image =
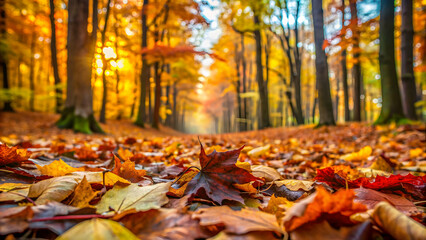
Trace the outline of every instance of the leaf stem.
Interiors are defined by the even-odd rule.
[[[51,220],[74,220],[83,219],[102,218],[109,218],[110,216],[101,215],[97,214],[92,214],[90,215],[74,215],[58,216],[52,217],[40,218],[29,220],[32,222],[53,221]]]

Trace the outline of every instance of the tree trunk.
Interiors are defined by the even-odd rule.
[[[67,96],[64,109],[61,118],[56,125],[61,128],[70,128],[77,132],[87,133],[98,132],[104,133],[94,118],[92,104],[93,100],[91,86],[91,68],[93,56],[93,51],[92,47],[95,46],[92,42],[93,40],[87,30],[89,11],[89,0],[74,0],[69,2],[68,7],[68,32],[67,47],[68,51],[67,62]],[[93,27],[92,34],[96,34],[97,27]],[[97,12],[97,6],[93,12],[93,17]]]
[[[247,91],[247,64],[245,56],[245,48],[244,33],[240,33],[241,47],[241,55],[242,75],[242,93],[246,93]],[[242,131],[246,131],[248,128],[248,117],[247,102],[247,98],[244,98],[243,101],[242,111],[242,115],[241,115],[244,120],[243,124],[242,125],[243,129],[239,129]]]
[[[382,103],[381,114],[374,124],[384,124],[393,121],[397,121],[403,118],[403,111],[399,89],[396,70],[395,61],[394,36],[394,1],[382,0],[380,6],[380,22],[379,37],[380,41],[379,58],[381,81]]]
[[[260,98],[260,114],[261,114],[260,118],[259,129],[262,129],[270,127],[269,109],[268,96],[267,86],[265,86],[264,77],[263,79],[262,57],[261,34],[259,28],[260,22],[259,17],[255,11],[254,16],[254,23],[256,26],[256,30],[254,31],[256,46],[256,80],[258,85],[258,89]]]
[[[103,65],[102,72],[103,92],[102,103],[100,115],[99,120],[102,123],[106,123],[106,107],[108,95],[108,88],[106,76],[106,71],[108,63],[105,56],[105,53],[102,51],[102,61]],[[106,13],[104,22],[104,26],[101,33],[102,50],[107,46],[105,44],[106,40],[106,34],[108,23],[110,12],[110,10],[111,0],[108,0],[106,7]]]
[[[160,110],[161,98],[161,78],[160,63],[155,61],[154,66],[154,73],[155,89],[154,94],[155,92],[154,99],[154,107],[153,114],[152,127],[156,129],[159,129],[160,114],[159,115]]]
[[[344,101],[344,112],[345,122],[351,121],[350,120],[349,97],[348,82],[347,74],[348,76],[347,69],[346,50],[347,49],[343,49],[341,53],[341,60],[342,80],[343,85]],[[342,28],[344,27],[345,17],[345,0],[342,0],[342,18],[341,25],[342,23]]]
[[[335,125],[332,102],[330,91],[330,85],[329,80],[327,58],[324,49],[322,48],[324,40],[324,25],[322,4],[322,0],[312,0],[312,10],[314,26],[314,33],[315,43],[316,59],[315,59],[318,94],[319,107],[320,117],[319,125]]]
[[[34,111],[34,106],[35,88],[35,84],[34,80],[35,76],[35,56],[36,34],[35,29],[32,33],[31,37],[30,52],[30,71],[29,75],[30,89],[31,90],[29,102],[29,107],[30,111]]]
[[[3,83],[3,89],[8,90],[9,90],[8,68],[8,60],[4,53],[2,52],[1,51],[0,58],[0,65],[2,73],[1,74],[2,79]],[[5,40],[6,36],[6,13],[5,4],[6,0],[0,0],[0,38],[1,40]],[[9,112],[13,112],[14,110],[11,105],[11,100],[9,99],[5,99],[3,107],[3,111]]]
[[[361,101],[360,97],[361,93],[361,65],[359,60],[360,54],[359,42],[360,36],[358,24],[357,7],[357,0],[350,0],[350,6],[352,27],[353,49],[353,54],[354,62],[352,70],[353,84],[354,89],[353,90],[353,121],[361,121]]]
[[[146,118],[146,109],[145,104],[147,89],[150,91],[149,79],[150,75],[150,68],[146,59],[145,54],[141,54],[142,62],[142,66],[140,78],[140,92],[139,105],[137,117],[135,124],[143,128]],[[148,34],[147,17],[147,5],[149,4],[149,0],[144,0],[142,10],[142,39],[141,48],[143,49],[147,47]]]
[[[413,33],[414,35],[413,26],[413,0],[405,0],[401,2],[402,13],[401,16],[401,69],[402,91],[402,101],[404,109],[405,116],[413,120],[417,119],[415,107],[416,97],[416,87],[414,75],[413,64]]]
[[[178,120],[177,103],[177,95],[178,97],[177,85],[176,87],[177,84],[175,80],[173,83],[173,99],[172,116],[173,116],[172,121],[172,127],[177,130],[178,128]]]
[[[243,112],[241,98],[241,81],[240,66],[241,56],[238,52],[238,45],[236,42],[235,47],[235,51],[234,56],[235,56],[234,60],[235,62],[236,74],[237,74],[235,82],[236,92],[237,101],[238,125],[238,131],[244,131]]]
[[[50,11],[49,18],[50,16],[51,34],[51,40],[50,44],[51,54],[51,63],[53,68],[54,82],[55,86],[56,102],[55,109],[56,113],[60,113],[62,106],[62,90],[60,86],[61,81],[60,79],[58,65],[57,57],[56,36],[56,29],[55,20],[54,16],[55,12],[54,0],[49,0],[50,7]]]

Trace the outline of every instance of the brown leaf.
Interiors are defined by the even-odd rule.
[[[130,181],[131,182],[138,182],[144,179],[144,177],[146,174],[146,170],[139,170],[135,169],[135,163],[127,159],[122,164],[119,158],[114,155],[115,166],[111,173],[113,173],[121,177]]]
[[[91,185],[90,184],[87,180],[85,176],[84,176],[82,180],[77,186],[74,191],[74,195],[70,203],[71,206],[80,207],[84,207],[88,206],[90,201],[96,196],[96,194],[92,189]]]
[[[361,188],[354,190],[356,197],[354,201],[366,205],[369,209],[373,209],[379,202],[385,201],[393,205],[397,209],[407,215],[416,215],[421,213],[413,203],[405,198],[397,195],[382,193],[371,189]]]
[[[342,227],[338,229],[333,228],[327,221],[322,221],[322,222],[310,224],[307,224],[301,227],[290,233],[291,239],[294,240],[300,240],[323,239],[333,239],[360,240],[364,240],[371,239],[372,224],[368,221],[351,227]]]
[[[124,226],[130,230],[140,238],[143,239],[193,239],[206,238],[212,236],[212,234],[200,226],[199,221],[191,218],[191,215],[182,213],[175,209],[153,209],[148,211],[133,213],[135,214],[129,214],[121,218],[116,220],[121,222]]]
[[[63,176],[61,177],[56,177],[41,181],[32,185],[29,190],[28,197],[33,198],[37,198],[36,204],[44,204],[50,201],[55,201],[60,202],[65,199],[72,194],[80,179],[75,176]]]
[[[276,217],[273,215],[268,213],[246,209],[243,209],[239,211],[235,211],[227,206],[221,206],[219,207],[212,207],[198,210],[197,212],[193,214],[193,219],[199,219],[202,226],[212,226],[217,225],[225,227],[224,231],[227,233],[240,234],[244,234],[249,232],[258,231],[265,231],[274,232],[278,234],[282,233],[282,229],[278,225]]]
[[[426,228],[420,224],[396,209],[386,202],[379,202],[375,207],[372,217],[375,223],[381,227],[384,231],[388,233],[393,237],[398,240],[413,239],[424,239],[426,235]]]

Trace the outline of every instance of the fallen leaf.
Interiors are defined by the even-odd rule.
[[[83,177],[86,177],[88,182],[91,184],[97,183],[99,184],[103,184],[104,176],[102,172],[74,172],[67,176],[74,176],[80,178],[78,179],[83,179]],[[124,184],[129,184],[131,183],[127,180],[122,178],[111,172],[106,172],[105,175],[105,185],[108,186],[113,186],[115,183],[120,182]]]
[[[254,157],[259,157],[267,153],[271,147],[272,146],[268,144],[268,145],[263,146],[261,147],[255,148],[251,150],[247,153],[249,155],[247,156]]]
[[[29,222],[27,221],[32,218],[34,214],[30,206],[25,207],[11,208],[5,210],[5,211],[1,212],[0,217],[0,235],[6,235],[12,233],[19,233],[25,231],[29,226]]]
[[[128,214],[121,218],[115,220],[119,221],[141,239],[183,239],[181,240],[190,239],[198,239],[210,237],[212,234],[204,228],[200,226],[199,221],[191,218],[191,215],[182,213],[175,209],[152,209],[147,211],[134,213],[135,214]]]
[[[90,184],[87,180],[85,176],[84,176],[82,180],[80,182],[76,187],[74,193],[74,195],[70,203],[71,206],[79,207],[80,208],[88,206],[90,201],[96,196],[96,194],[92,189],[91,185]]]
[[[326,220],[334,227],[343,226],[350,226],[354,224],[350,219],[351,215],[359,212],[363,212],[367,210],[365,206],[359,203],[354,202],[355,194],[352,190],[338,190],[335,194],[331,194],[322,187],[319,187],[315,193],[297,203],[291,208],[288,210],[284,219],[284,224],[286,231],[290,232],[304,225],[315,221]]]
[[[30,184],[14,183],[2,183],[4,184],[0,184],[0,191],[2,191],[0,194],[0,202],[10,201],[14,201],[16,202],[26,199],[24,198],[28,195]]]
[[[344,156],[341,158],[347,161],[361,161],[365,160],[370,156],[372,152],[372,148],[370,146],[366,146],[357,152],[352,153]]]
[[[276,181],[275,183],[278,187],[282,187],[280,186],[285,185],[289,190],[293,191],[297,191],[302,190],[306,192],[310,191],[313,189],[315,182],[311,181],[298,180],[294,179],[288,179],[284,180]]]
[[[25,149],[19,149],[16,147],[8,147],[8,146],[4,144],[0,144],[0,166],[8,165],[10,164],[22,162],[28,160],[31,154]]]
[[[270,182],[275,181],[281,179],[281,176],[277,170],[273,168],[262,165],[254,165],[251,167],[251,171],[252,175],[258,178],[264,178],[266,182]]]
[[[351,227],[342,227],[338,229],[333,228],[327,221],[322,221],[322,222],[310,224],[307,224],[297,229],[290,233],[291,239],[294,240],[300,240],[323,239],[336,239],[334,240],[343,239],[348,239],[366,240],[371,239],[372,224],[368,221],[359,224]]]
[[[90,161],[95,160],[99,158],[98,154],[94,150],[87,146],[83,146],[83,147],[76,149],[74,154],[76,158],[82,161]]]
[[[160,183],[144,187],[140,187],[136,184],[131,184],[129,185],[120,183],[115,184],[113,188],[106,193],[96,207],[98,213],[104,213],[110,211],[110,209],[114,209],[116,211],[123,211],[133,209],[140,211],[145,211],[151,209],[157,209],[166,204],[168,201],[166,194],[168,191],[171,183]]]
[[[41,166],[36,164],[36,166],[40,172],[44,175],[46,175],[54,177],[63,176],[69,173],[75,172],[78,171],[84,171],[84,168],[75,168],[70,166],[60,159],[61,160],[56,160],[49,164],[44,166]]]
[[[215,150],[207,156],[202,145],[201,146],[201,152],[199,157],[201,168],[197,175],[189,181],[185,190],[185,194],[189,194],[195,196],[206,199],[210,199],[218,203],[222,203],[225,200],[231,200],[244,203],[243,199],[240,195],[240,191],[233,187],[233,184],[241,184],[253,182],[258,180],[258,178],[254,177],[251,173],[244,169],[240,168],[235,165],[242,147],[236,150],[224,152],[216,152]]]
[[[28,197],[33,198],[37,198],[35,202],[37,204],[44,204],[50,201],[55,201],[60,202],[65,199],[72,194],[76,186],[78,185],[80,178],[75,176],[63,176],[61,177],[57,177],[44,180],[39,182],[32,185],[29,190]]]
[[[239,211],[235,211],[227,206],[221,206],[217,207],[213,207],[201,209],[194,213],[193,216],[194,219],[199,219],[202,226],[207,226],[222,225],[226,228],[223,230],[227,233],[240,234],[244,234],[250,232],[257,231],[274,232],[278,234],[282,233],[282,230],[279,226],[276,217],[273,215],[268,213],[246,209],[243,209]]]
[[[104,219],[95,218],[90,220],[85,221],[78,224],[58,237],[57,240],[78,239],[87,239],[85,240],[94,239],[106,239],[127,240],[138,239],[133,233],[115,221]]]
[[[114,156],[115,166],[111,173],[113,173],[121,177],[130,181],[131,182],[138,182],[144,179],[144,177],[146,174],[146,170],[139,170],[135,169],[135,163],[126,159],[122,164],[119,158]]]
[[[407,215],[416,215],[421,213],[413,203],[405,198],[397,195],[391,194],[382,193],[374,190],[361,187],[362,188],[354,189],[356,196],[354,201],[366,205],[369,209],[373,209],[379,202],[385,201],[391,204],[398,210],[402,212]]]
[[[268,203],[267,207],[263,208],[262,210],[265,212],[270,213],[276,215],[277,218],[280,223],[281,220],[284,216],[284,212],[293,206],[295,203],[290,201],[287,199],[283,197],[277,197],[274,195],[272,195]]]
[[[391,173],[393,172],[393,168],[381,157],[379,157],[369,168],[371,169],[383,171]]]
[[[426,228],[420,224],[396,209],[386,202],[379,202],[375,207],[372,217],[375,223],[379,225],[381,229],[390,234],[394,238],[398,240],[413,239],[424,239],[426,235]]]

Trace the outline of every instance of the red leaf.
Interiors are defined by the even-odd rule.
[[[411,174],[405,175],[392,175],[388,177],[380,176],[373,178],[362,177],[352,180],[346,179],[335,172],[333,168],[330,167],[322,169],[317,169],[317,175],[314,180],[327,183],[330,186],[334,188],[339,188],[346,187],[346,183],[349,188],[356,188],[361,187],[372,189],[379,191],[391,192],[400,194],[402,192],[410,195],[414,197],[419,199],[423,199],[426,194],[426,176],[415,176]]]
[[[205,199],[210,199],[220,204],[224,199],[236,201],[243,203],[243,199],[240,195],[240,191],[232,186],[235,184],[241,184],[248,183],[259,180],[246,170],[238,167],[234,164],[236,163],[240,152],[244,146],[236,150],[224,152],[216,152],[215,150],[210,154],[206,155],[203,147],[201,144],[201,150],[199,158],[201,167],[200,172],[189,182],[184,194],[188,194]]]

